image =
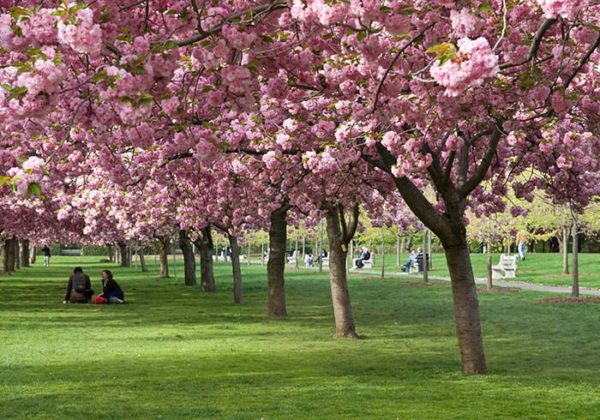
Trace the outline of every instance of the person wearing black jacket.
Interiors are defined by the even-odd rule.
[[[124,299],[124,293],[118,283],[114,280],[112,272],[109,270],[102,270],[102,277],[103,291],[101,295],[99,295],[103,297],[109,301],[109,303],[123,303]]]

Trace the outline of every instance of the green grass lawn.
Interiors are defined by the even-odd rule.
[[[506,279],[508,282],[512,280],[543,284],[554,286],[570,286],[572,282],[572,275],[563,275],[562,254],[554,253],[528,253],[524,261],[518,261],[517,279]],[[586,287],[600,289],[600,254],[583,253],[579,255],[579,265],[580,287]],[[487,277],[487,255],[474,253],[471,257],[475,276],[483,278]],[[444,254],[436,253],[433,257],[433,270],[429,273],[433,276],[449,276]],[[399,272],[400,268],[396,267],[396,256],[388,253],[385,260],[386,272]],[[376,254],[375,265],[372,272],[381,272],[381,259]],[[493,264],[497,264],[499,260],[499,254],[493,254]],[[409,256],[405,252],[402,256],[401,263],[405,262]],[[569,260],[569,268],[572,269],[570,255]]]
[[[219,292],[205,295],[196,287],[183,287],[180,270],[178,281],[98,263],[99,257],[53,257],[49,270],[37,265],[0,278],[0,418],[96,418],[351,419],[480,419],[484,418],[597,419],[600,412],[600,367],[598,305],[555,305],[537,303],[548,294],[529,292],[480,294],[480,299],[489,375],[465,378],[461,373],[452,315],[450,289],[447,283],[426,287],[415,286],[406,279],[351,276],[350,289],[357,329],[363,340],[332,339],[333,320],[326,274],[289,270],[287,278],[288,320],[266,319],[266,276],[263,266],[243,266],[245,304],[236,306],[232,301],[230,268],[223,263],[216,266]],[[125,290],[128,305],[62,305],[67,276],[75,264],[82,264],[92,277],[93,285],[98,289],[101,268],[111,268]]]

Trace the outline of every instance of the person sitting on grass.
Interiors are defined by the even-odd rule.
[[[118,283],[114,280],[112,272],[109,270],[102,271],[102,276],[103,292],[99,295],[94,298],[94,303],[98,304],[111,303],[124,303],[124,293]]]
[[[89,303],[93,294],[93,290],[91,288],[91,284],[90,277],[84,273],[81,267],[75,267],[72,274],[69,278],[65,297],[63,303]]]

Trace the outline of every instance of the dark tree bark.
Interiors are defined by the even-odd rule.
[[[238,242],[236,237],[230,234],[228,234],[229,243],[231,248],[231,258],[233,277],[233,286],[234,302],[237,304],[243,304],[243,293],[242,278],[240,260],[240,252]]]
[[[13,259],[16,270],[21,268],[20,250],[20,246],[19,241],[17,238],[13,238],[13,243],[12,241],[13,246],[13,250],[14,254]]]
[[[15,240],[13,238],[9,238],[4,241],[4,259],[3,263],[4,267],[4,271],[9,273],[15,271],[15,249],[14,244]]]
[[[464,373],[482,373],[486,371],[485,359],[483,351],[481,327],[480,323],[478,302],[475,283],[470,258],[468,246],[466,240],[462,245],[450,247],[444,247],[450,273],[454,306],[454,312],[457,332]]]
[[[159,277],[164,278],[169,278],[169,272],[168,259],[170,244],[170,239],[166,236],[156,238],[158,241],[157,246],[159,253],[160,268],[159,269]]]
[[[143,246],[138,246],[137,251],[139,257],[141,269],[142,272],[148,272],[148,269],[146,264]]]
[[[119,242],[118,244],[120,256],[120,266],[123,267],[131,267],[131,262],[129,257],[130,257],[127,247],[127,244],[123,242]]]
[[[286,262],[287,220],[287,213],[289,206],[286,204],[271,213],[270,217],[269,240],[269,259],[267,265],[268,289],[268,315],[274,317],[283,317],[287,316],[284,273]]]
[[[355,330],[347,278],[346,261],[348,250],[348,246],[354,235],[358,219],[358,206],[354,207],[350,219],[350,223],[346,222],[343,207],[340,205],[333,205],[327,209],[326,218],[326,225],[329,247],[329,276],[333,309],[335,321],[335,336],[344,336],[356,339],[358,337]]]
[[[179,230],[179,244],[182,251],[184,262],[184,284],[188,286],[192,286],[197,284],[196,278],[195,267],[195,258],[191,242],[188,236],[187,231],[183,230]]]
[[[579,246],[578,241],[578,227],[576,223],[574,223],[572,229],[572,297],[579,297],[579,284],[578,261]]]
[[[22,240],[21,242],[20,257],[20,263],[21,267],[29,267],[30,265],[29,255],[30,251],[29,246],[29,240]]]
[[[109,262],[114,262],[115,260],[114,248],[112,244],[107,244],[107,251]]]
[[[216,287],[213,264],[214,246],[210,225],[201,230],[197,240],[194,242],[200,255],[201,275],[201,290],[204,292],[216,292]]]

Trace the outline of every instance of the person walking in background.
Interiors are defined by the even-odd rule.
[[[41,251],[44,257],[44,266],[48,268],[49,264],[51,253],[49,247],[46,245],[45,244]]]
[[[93,290],[91,288],[91,284],[90,277],[84,273],[81,267],[75,267],[72,274],[69,278],[65,297],[63,303],[89,303],[93,294]]]
[[[516,240],[517,246],[520,258],[522,261],[525,260],[527,249],[527,245],[528,235],[526,231],[525,230],[521,230],[517,233]]]
[[[114,280],[112,272],[109,270],[102,270],[102,276],[103,292],[99,295],[94,298],[94,303],[98,304],[107,303],[124,303],[124,293],[119,284]]]

